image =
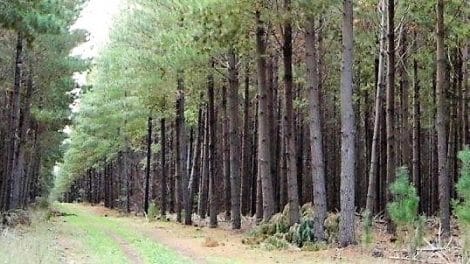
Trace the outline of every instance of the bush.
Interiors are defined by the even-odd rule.
[[[325,232],[326,230],[327,241],[330,243],[335,243],[338,241],[339,227],[339,214],[331,213],[330,212],[324,222]]]
[[[418,208],[419,202],[419,198],[416,191],[415,187],[409,182],[408,172],[405,167],[397,168],[397,177],[390,187],[391,192],[393,197],[393,201],[387,205],[387,209],[392,221],[399,227],[412,226],[417,217]]]
[[[363,214],[363,235],[362,239],[364,244],[366,245],[370,245],[372,243],[373,237],[372,232],[373,224],[371,212],[369,210],[365,210]]]
[[[459,223],[465,231],[464,238],[465,242],[463,252],[464,259],[463,264],[466,261],[470,260],[470,195],[470,150],[466,148],[466,150],[459,153],[459,158],[462,163],[462,167],[460,173],[460,177],[456,187],[459,201],[454,201],[454,205],[455,213],[457,217]]]
[[[397,225],[397,228],[398,236],[402,238],[404,242],[408,241],[410,248],[410,254],[412,257],[416,253],[416,249],[422,244],[424,233],[424,217],[418,215],[419,198],[416,190],[409,180],[408,171],[405,167],[397,168],[397,178],[390,188],[393,197],[393,201],[387,205],[387,209],[392,221]]]
[[[48,198],[46,197],[37,197],[36,204],[39,209],[48,209],[50,207],[50,203]]]
[[[149,221],[151,221],[155,220],[158,214],[159,210],[155,202],[151,202],[148,209],[148,212],[147,216]]]
[[[284,235],[279,233],[272,236],[270,236],[266,239],[264,241],[262,244],[262,247],[267,250],[274,250],[281,249],[285,249],[289,247],[289,243],[285,240]]]

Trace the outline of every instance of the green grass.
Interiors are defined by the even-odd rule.
[[[71,204],[61,204],[56,206],[63,212],[78,214],[74,216],[67,217],[67,225],[70,225],[70,228],[77,228],[85,231],[85,235],[80,238],[87,246],[87,253],[96,256],[100,256],[100,263],[129,263],[123,252],[121,251],[117,241],[112,238],[112,234],[116,235],[127,242],[139,255],[145,263],[172,264],[184,263],[189,264],[191,261],[168,248],[155,242],[144,235],[130,228],[126,221],[132,220],[128,218],[101,217],[90,213],[83,210],[78,206]]]

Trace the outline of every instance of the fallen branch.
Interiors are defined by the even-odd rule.
[[[404,261],[413,262],[421,263],[438,264],[445,264],[445,262],[431,262],[427,260],[425,261],[413,258],[397,257],[387,257],[388,259]]]

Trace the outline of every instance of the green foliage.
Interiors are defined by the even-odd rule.
[[[300,224],[295,224],[289,228],[288,239],[294,244],[300,247],[303,247],[304,243],[309,242],[313,243],[315,239],[314,238],[313,224],[313,220],[302,220]]]
[[[460,152],[459,157],[462,163],[459,180],[457,184],[457,188],[458,200],[454,202],[454,207],[459,223],[464,231],[464,250],[463,254],[464,256],[464,260],[470,260],[470,195],[470,149],[465,150]]]
[[[289,247],[289,243],[285,240],[283,234],[278,233],[271,236],[270,236],[261,243],[262,247],[267,250],[272,250],[285,249]]]
[[[339,229],[339,214],[331,213],[330,212],[324,222],[325,232],[326,230],[326,236],[329,243],[334,243],[338,241]]]
[[[419,197],[418,196],[415,187],[410,183],[407,169],[403,167],[398,169],[397,170],[397,177],[394,183],[391,184],[390,190],[393,196],[393,201],[387,205],[387,209],[393,222],[397,225],[397,232],[400,239],[408,243],[410,255],[414,256],[418,247],[423,243],[425,219],[423,216],[418,216]]]
[[[407,169],[404,167],[400,167],[402,168],[397,169],[396,178],[395,182],[392,183],[390,187],[390,191],[393,197],[393,201],[386,206],[392,221],[399,227],[414,225],[413,224],[416,219],[418,210],[419,200],[415,187],[410,183]]]
[[[464,225],[470,225],[470,150],[466,150],[459,153],[459,157],[462,163],[462,167],[460,173],[460,177],[456,187],[459,200],[455,202],[455,212],[460,222]]]
[[[155,201],[154,201],[149,204],[148,212],[147,217],[147,219],[150,221],[154,221],[158,215],[159,209]]]
[[[363,229],[362,240],[365,245],[370,245],[373,241],[373,224],[371,212],[369,210],[365,210],[363,214]]]

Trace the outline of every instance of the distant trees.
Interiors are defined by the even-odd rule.
[[[0,31],[2,52],[0,56],[3,65],[0,71],[0,102],[0,139],[0,210],[5,210],[23,208],[35,200],[37,196],[47,196],[51,183],[53,166],[56,160],[61,154],[60,143],[65,138],[61,131],[68,123],[69,106],[72,98],[64,92],[73,90],[72,72],[85,70],[85,63],[77,58],[69,57],[70,50],[84,40],[83,32],[69,31],[81,8],[81,2],[65,1],[62,5],[56,2],[40,1],[7,1],[1,3],[0,20]]]
[[[388,193],[397,167],[410,166],[415,187],[420,197],[420,213],[431,215],[450,203],[454,181],[449,181],[448,189],[437,183],[444,164],[449,164],[446,179],[456,179],[458,169],[457,152],[468,141],[468,103],[465,96],[469,94],[467,44],[463,41],[468,35],[467,11],[455,12],[460,6],[452,1],[437,10],[444,16],[455,16],[448,26],[428,15],[436,5],[421,0],[412,2],[380,1],[381,14],[376,15],[377,1],[343,1],[344,15],[336,12],[340,5],[331,1],[196,1],[181,0],[165,3],[143,0],[119,16],[114,26],[109,45],[102,53],[90,75],[93,87],[80,95],[80,111],[73,116],[72,130],[56,182],[56,194],[64,193],[64,199],[87,199],[94,204],[106,199],[114,206],[127,210],[141,211],[144,207],[145,187],[149,187],[149,201],[156,201],[163,217],[169,212],[176,212],[178,220],[191,225],[193,211],[203,219],[209,216],[209,226],[216,227],[222,212],[235,230],[241,228],[243,215],[267,221],[281,210],[289,213],[289,225],[299,221],[301,205],[312,202],[315,213],[313,220],[316,240],[324,239],[324,221],[328,211],[340,210],[340,243],[345,246],[354,243],[354,214],[365,207],[372,215],[385,210],[390,197]],[[432,39],[435,22],[439,22],[437,47]],[[153,158],[149,164],[144,156],[150,151]],[[152,109],[151,125],[147,118]],[[150,172],[148,185],[145,171]],[[445,109],[454,114],[446,116]],[[443,199],[438,199],[438,188]]]

